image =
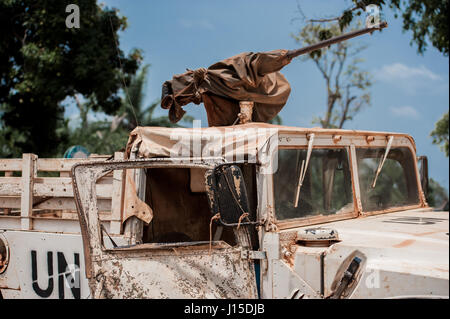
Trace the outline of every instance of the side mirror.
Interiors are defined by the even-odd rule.
[[[420,179],[423,193],[427,198],[428,192],[429,181],[428,172],[428,161],[427,156],[418,156],[417,160],[418,160],[419,171],[420,175]]]
[[[207,172],[206,177],[206,185],[209,204],[213,215],[220,214],[220,221],[223,226],[233,226],[255,224],[258,223],[250,220],[250,207],[243,175],[241,170],[237,165],[227,164],[222,164]]]

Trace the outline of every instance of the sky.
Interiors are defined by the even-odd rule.
[[[298,4],[307,18],[318,18],[338,16],[343,9],[351,5],[351,1],[276,0],[194,0],[190,1],[174,0],[103,0],[106,6],[119,9],[120,14],[127,17],[129,26],[125,31],[120,33],[120,47],[126,53],[135,48],[142,49],[144,56],[144,64],[151,64],[146,90],[145,102],[147,106],[161,96],[161,83],[186,70],[209,66],[218,61],[242,52],[270,51],[276,49],[293,49],[298,47],[291,35],[299,30],[303,23],[299,19]],[[388,8],[383,14],[390,27],[380,32],[360,37],[349,41],[368,45],[367,49],[361,52],[360,57],[365,60],[360,66],[371,73],[374,84],[371,89],[372,103],[358,114],[353,121],[345,123],[344,128],[366,130],[400,132],[409,134],[415,139],[418,155],[428,155],[430,176],[448,189],[449,181],[449,160],[432,141],[430,134],[436,122],[449,109],[449,60],[431,45],[423,55],[418,55],[416,45],[411,46],[412,32],[402,32],[402,19],[396,19]],[[307,127],[315,127],[311,120],[325,111],[326,101],[326,89],[324,80],[313,62],[296,59],[281,71],[291,84],[292,91],[287,103],[280,113],[284,125]],[[206,113],[203,107],[191,104],[184,108],[188,114],[202,121],[203,126],[207,126]],[[167,115],[167,111],[159,108],[154,115]]]

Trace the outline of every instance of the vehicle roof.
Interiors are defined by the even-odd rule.
[[[308,128],[296,127],[253,122],[252,123],[229,126],[194,128],[143,127],[136,127],[130,134],[126,149],[127,156],[131,155],[131,151],[137,151],[137,156],[145,158],[158,157],[170,157],[175,152],[180,151],[178,148],[195,139],[201,139],[202,143],[201,150],[204,157],[205,146],[210,150],[215,150],[223,156],[227,156],[231,147],[234,151],[234,155],[242,155],[246,154],[251,150],[259,150],[266,144],[269,139],[278,134],[311,134],[353,136],[390,136],[407,138],[415,150],[415,143],[413,139],[410,135],[402,133],[338,129],[326,129],[318,127]],[[184,156],[189,157],[195,156],[195,149],[192,145],[190,149],[184,149]]]

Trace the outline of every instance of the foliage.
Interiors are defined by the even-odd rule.
[[[444,205],[446,203],[448,203],[448,191],[443,187],[436,181],[430,178],[429,182],[427,194],[426,199],[430,207],[440,207]]]
[[[123,69],[124,82],[129,82],[131,77],[136,71],[142,58],[139,50],[135,50],[126,57],[120,49],[116,49],[117,33],[127,27],[126,18],[119,16],[115,10],[99,7],[94,0],[72,0],[80,9],[80,28],[66,28],[65,21],[68,15],[65,11],[67,3],[59,0],[36,1],[32,0],[2,0],[0,4],[0,129],[0,140],[5,142],[0,150],[1,157],[20,157],[22,152],[32,152],[42,156],[52,156],[60,151],[59,147],[69,141],[67,122],[63,117],[64,108],[62,103],[67,97],[81,95],[88,99],[92,110],[112,114],[120,108],[121,102],[119,91],[122,84],[121,69]]]
[[[268,123],[276,125],[282,125],[283,122],[281,117],[278,113],[274,118],[269,121]]]
[[[85,130],[78,126],[75,130],[70,130],[70,136],[68,142],[58,155],[60,158],[67,148],[73,145],[83,145],[90,153],[99,154],[109,154],[113,155],[115,151],[123,151],[127,142],[129,132],[123,128],[119,128],[113,131],[111,129],[111,122],[104,120],[106,121],[98,121],[87,124]]]
[[[150,65],[145,65],[135,77],[134,76],[127,90],[127,97],[123,98],[121,106],[117,113],[116,118],[117,123],[114,125],[120,125],[129,130],[129,131],[133,130],[136,126],[154,126],[175,127],[179,127],[179,125],[171,123],[167,116],[154,117],[154,112],[160,102],[159,99],[146,107],[143,106],[143,102],[145,97],[144,91],[145,89],[148,72]],[[183,122],[191,122],[193,118],[185,115],[183,118]]]
[[[352,120],[357,113],[365,106],[370,105],[370,94],[368,90],[372,84],[369,73],[360,69],[359,64],[364,61],[357,55],[367,47],[360,45],[355,45],[346,41],[335,44],[329,48],[314,51],[302,58],[305,60],[309,59],[313,61],[321,73],[326,83],[327,97],[327,105],[325,115],[314,120],[326,128],[342,128],[347,120]],[[322,24],[307,23],[298,34],[293,36],[297,43],[303,46],[311,45],[329,38],[342,34],[338,23]]]
[[[145,64],[136,75],[132,77],[129,85],[125,91],[128,93],[123,96],[121,100],[121,105],[114,115],[113,119],[98,121],[88,121],[88,114],[93,114],[93,109],[90,102],[83,103],[77,98],[77,106],[80,112],[81,123],[78,127],[69,130],[69,139],[59,153],[60,157],[67,148],[73,145],[81,145],[87,148],[89,152],[97,154],[112,154],[117,151],[123,151],[126,145],[129,134],[137,125],[142,126],[151,126],[180,127],[180,125],[171,123],[166,116],[155,117],[154,112],[160,101],[156,101],[146,107],[143,106],[145,96],[144,92],[149,66]],[[183,122],[187,123],[193,119],[188,116],[183,116]]]
[[[433,144],[441,145],[441,150],[445,153],[448,158],[449,154],[449,114],[447,111],[442,117],[435,125],[435,129],[431,132],[431,135],[433,139]]]
[[[353,6],[344,10],[340,16],[335,18],[310,20],[308,21],[323,22],[337,21],[342,30],[350,25],[356,16],[360,16],[364,13],[366,5],[371,4],[378,5],[382,10],[387,7],[394,11],[394,16],[398,17],[399,11],[403,20],[403,31],[412,31],[412,37],[411,44],[416,43],[418,52],[422,55],[426,50],[428,41],[445,56],[448,56],[449,50],[448,23],[449,0],[371,0],[370,2],[358,0],[352,0]]]

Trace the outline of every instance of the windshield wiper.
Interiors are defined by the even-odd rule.
[[[311,154],[314,140],[314,134],[310,134],[308,138],[309,138],[307,154],[306,159],[306,163],[304,159],[302,162],[300,172],[297,185],[296,194],[294,202],[294,208],[297,208],[300,195],[301,186],[302,186],[306,173],[308,166]]]
[[[388,154],[391,148],[394,137],[395,136],[390,136],[388,141],[386,149],[383,157],[380,161],[377,169],[376,174],[372,183],[371,187],[374,188],[375,188],[377,179],[381,171]]]

